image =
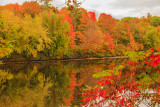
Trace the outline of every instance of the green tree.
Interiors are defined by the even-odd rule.
[[[129,43],[129,34],[130,28],[128,23],[119,21],[119,22],[116,23],[113,29],[113,35],[116,46],[117,46],[118,43],[121,43],[127,45],[125,44]]]
[[[51,42],[50,47],[49,49],[45,49],[45,54],[51,56],[55,57],[56,58],[62,58],[65,53],[66,53],[68,48],[69,38],[67,36],[67,32],[69,32],[69,27],[70,29],[68,22],[65,20],[63,20],[63,16],[52,12],[51,11],[49,12],[43,12],[43,20],[44,18],[43,24],[45,28],[46,28],[48,33],[48,37],[52,40],[52,44]]]
[[[121,21],[129,23],[133,20],[137,18],[135,17],[125,17],[121,19]]]
[[[150,24],[153,26],[158,27],[156,26],[160,25],[160,17],[156,16],[153,16],[151,19]]]
[[[159,48],[160,41],[160,37],[158,35],[158,31],[155,27],[151,26],[148,26],[145,31],[145,35],[143,37],[144,48],[147,49],[154,48],[155,50],[158,46]]]

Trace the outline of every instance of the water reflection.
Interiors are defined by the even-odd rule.
[[[160,73],[158,70],[156,73],[151,71],[152,72],[147,71],[147,69],[144,70],[145,66],[147,66],[136,62],[128,62],[121,65],[117,66],[112,69],[100,72],[97,73],[92,76],[96,78],[99,77],[104,77],[100,82],[99,80],[97,87],[89,89],[83,93],[80,94],[84,97],[81,101],[82,101],[84,106],[104,106],[111,107],[109,106],[118,107],[131,107],[135,106],[150,107],[159,107],[160,105]],[[159,69],[159,65],[155,67],[153,68]],[[151,69],[150,66],[149,69]]]
[[[46,80],[44,79],[43,74],[38,72],[36,66],[34,66],[33,69],[26,69],[27,72],[21,71],[15,74],[8,70],[1,70],[0,73],[0,78],[1,76],[0,83],[0,104],[2,107],[5,106],[16,106],[14,107],[23,106],[40,106],[44,105],[44,101],[43,101],[45,96],[50,94],[50,91],[49,93],[48,88],[52,86],[52,84],[48,79]],[[45,85],[44,82],[44,81],[46,81]]]
[[[109,104],[114,106],[120,104],[124,102],[126,103],[131,101],[133,103],[127,103],[133,105],[138,104],[142,104],[138,102],[144,102],[149,100],[147,99],[154,99],[153,103],[157,104],[155,99],[159,97],[158,90],[154,90],[150,88],[144,90],[142,89],[146,86],[145,81],[155,83],[143,74],[135,76],[132,72],[125,72],[121,75],[117,75],[113,78],[110,76],[108,76],[108,81],[106,77],[98,78],[93,78],[92,75],[99,72],[106,70],[112,69],[116,66],[120,65],[128,60],[122,59],[117,60],[116,59],[112,60],[101,60],[79,61],[53,62],[30,63],[24,64],[15,64],[11,63],[0,66],[0,106],[13,106],[18,107],[26,106],[26,107],[30,106],[45,107],[43,106],[50,107],[60,107],[65,106],[63,107],[72,106],[77,107],[86,106],[90,106],[94,104],[104,105],[104,100],[107,107],[106,102],[113,102]],[[137,80],[141,82],[142,86],[141,85],[141,90],[137,90],[140,85]],[[143,97],[141,99],[137,99],[137,96],[142,96],[143,93]],[[158,79],[160,75],[152,75]],[[86,93],[87,97],[83,94]],[[96,90],[90,90],[94,88]],[[99,103],[101,100],[102,104]],[[133,67],[129,69],[134,69]],[[124,101],[122,99],[126,98]],[[102,86],[99,88],[97,87]],[[151,94],[147,93],[153,93]]]

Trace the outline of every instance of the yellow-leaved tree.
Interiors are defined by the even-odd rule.
[[[4,10],[2,11],[1,12],[2,20],[5,20],[7,23],[4,29],[4,35],[1,35],[2,39],[4,39],[13,45],[14,48],[13,51],[20,54],[22,53],[28,56],[30,55],[34,55],[32,56],[35,57],[37,56],[37,52],[39,52],[41,51],[51,43],[51,40],[47,37],[47,33],[45,29],[42,26],[42,17],[38,15],[34,15],[36,16],[33,18],[29,15],[25,15],[24,18],[20,18],[16,16],[15,16],[13,12],[8,10]]]
[[[15,33],[15,29],[13,31],[13,28],[15,28],[17,27],[16,23],[14,23],[15,20],[18,24],[18,21],[16,21],[17,19],[18,18],[14,16],[13,12],[11,12],[7,10],[1,10],[0,13],[0,58],[8,56],[13,52],[13,43],[12,45],[13,38],[14,36],[9,34],[9,33],[12,29],[12,35],[13,34]]]
[[[44,53],[48,56],[51,56],[58,59],[63,58],[63,57],[67,52],[68,51],[69,37],[67,35],[68,31],[69,33],[70,28],[69,24],[66,20],[62,19],[65,17],[62,15],[58,14],[51,12],[53,11],[47,12],[48,11],[44,12],[43,13],[43,24],[44,28],[48,29],[47,30],[48,36],[51,40],[53,42],[50,44],[50,48],[49,49],[45,49]]]
[[[34,56],[35,58],[37,54],[37,52],[42,51],[45,47],[49,48],[48,47],[51,42],[51,41],[47,36],[46,30],[42,27],[42,20],[41,16],[38,16],[38,15],[33,18],[29,15],[25,15],[24,20],[22,20],[21,27],[22,25],[21,34],[22,36],[23,34],[22,42],[23,40],[22,48],[24,52],[26,52],[27,55],[31,55],[30,54]]]

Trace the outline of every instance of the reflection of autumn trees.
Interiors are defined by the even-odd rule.
[[[1,76],[0,83],[0,106],[12,105],[13,106],[37,106],[41,107],[46,106],[60,106],[69,104],[69,106],[72,100],[73,100],[74,88],[76,85],[76,79],[75,74],[69,73],[69,69],[67,68],[66,68],[68,70],[64,70],[65,68],[62,68],[63,65],[61,64],[57,66],[51,66],[45,67],[45,69],[37,64],[36,63],[37,66],[30,65],[31,67],[24,65],[23,66],[25,67],[16,67],[12,69],[9,69],[1,70],[0,75]],[[10,67],[8,66],[15,67],[12,65],[6,65],[6,66]]]
[[[67,106],[71,105],[71,102],[74,101],[74,95],[75,89],[77,85],[77,83],[76,72],[72,71],[71,70],[70,79],[70,83],[68,89],[70,92],[69,100],[68,98],[67,100],[64,96],[64,99],[63,99],[65,103],[66,107]]]
[[[37,68],[35,65],[32,71],[32,69],[27,69],[27,72],[22,71],[17,73],[17,74],[12,73],[8,70],[1,70],[0,77],[1,75],[0,83],[1,81],[0,88],[0,105],[3,106],[41,106],[39,107],[44,106],[45,102],[44,104],[45,95],[46,96],[50,94],[50,90],[49,92],[48,89],[51,85],[51,83],[46,78],[46,83],[43,82],[45,79],[42,74],[43,73],[38,73]],[[42,94],[39,94],[40,93]]]
[[[89,61],[84,61],[63,62],[50,62],[44,63],[16,64],[11,64],[1,65],[1,69],[3,69],[0,73],[1,78],[0,79],[1,82],[0,87],[0,105],[6,105],[4,104],[13,105],[31,106],[33,105],[42,106],[46,105],[47,106],[69,106],[80,105],[81,107],[81,101],[80,103],[81,95],[77,93],[83,92],[83,88],[95,86],[97,82],[102,79],[96,79],[92,77],[92,74],[101,71],[108,69],[113,66],[118,65],[119,62],[122,62],[122,60],[116,60],[114,61],[110,60],[104,61],[93,60]],[[38,101],[36,100],[39,99]]]
[[[128,62],[124,64],[124,69],[122,66],[115,68],[115,66],[121,65],[123,61],[122,60],[108,61],[102,60],[104,61],[91,61],[73,62],[69,63],[65,62],[61,63],[55,63],[45,64],[31,64],[28,68],[26,64],[24,67],[20,66],[6,65],[5,66],[3,71],[2,69],[0,74],[2,78],[0,80],[1,81],[0,88],[0,92],[1,105],[4,105],[4,101],[9,102],[5,104],[11,105],[9,104],[16,105],[16,104],[23,105],[49,105],[47,106],[81,105],[80,99],[83,98],[82,103],[89,102],[89,104],[94,103],[92,104],[104,105],[103,101],[111,106],[128,106],[132,105],[136,106],[136,105],[144,103],[145,105],[152,106],[159,104],[159,93],[160,89],[158,84],[160,80],[158,69],[159,69],[158,63],[159,55],[153,56],[154,55],[146,56],[144,54],[144,60],[146,60],[144,64],[145,65],[134,62]],[[109,72],[104,75],[108,75],[101,78],[93,78],[92,75],[96,73],[97,75],[102,72],[107,70]],[[143,71],[146,64],[149,66],[154,66],[154,68],[148,70],[153,72],[146,73]],[[40,103],[35,99],[40,99]],[[7,70],[10,66],[12,69]],[[76,93],[83,93],[82,95]],[[103,75],[103,73],[100,74]]]

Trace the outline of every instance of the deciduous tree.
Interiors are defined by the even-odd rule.
[[[39,4],[34,2],[35,1],[31,1],[29,2],[27,1],[23,3],[20,7],[20,13],[24,15],[26,14],[30,14],[33,18],[35,15],[36,14],[37,14],[41,12],[40,5]]]
[[[67,37],[67,32],[69,32],[69,23],[65,20],[64,22],[63,17],[63,15],[57,14],[50,11],[51,12],[44,12],[43,15],[43,24],[45,28],[46,28],[48,33],[48,36],[52,41],[51,45],[50,43],[50,48],[45,50],[46,55],[53,56],[56,58],[62,58],[65,53],[67,52],[68,48],[69,41],[69,37]]]
[[[101,28],[104,33],[111,33],[113,29],[113,28],[115,25],[115,19],[110,15],[108,15],[104,13],[100,14],[98,21],[98,24]]]

